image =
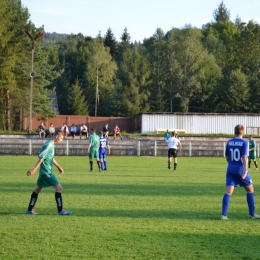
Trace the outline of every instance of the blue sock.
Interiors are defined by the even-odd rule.
[[[107,169],[107,162],[106,161],[102,162],[104,163],[104,169]]]
[[[227,216],[228,207],[230,199],[231,196],[228,194],[224,194],[222,202],[222,214],[223,216]]]
[[[101,165],[103,171],[104,169],[104,162],[101,162]]]
[[[249,214],[250,216],[254,216],[255,212],[255,208],[254,197],[254,193],[247,193],[247,201],[249,210]]]

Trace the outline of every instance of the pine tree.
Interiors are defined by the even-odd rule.
[[[88,105],[83,94],[83,91],[80,86],[79,83],[78,78],[72,86],[71,86],[69,94],[67,98],[68,108],[69,114],[74,115],[88,115],[89,111],[88,110]]]
[[[122,85],[119,91],[121,94],[121,98],[120,98],[122,106],[121,107],[122,111],[125,116],[130,116],[144,112],[148,112],[150,109],[149,103],[147,102],[150,94],[148,88],[150,72],[148,62],[144,54],[144,47],[139,44],[135,44],[133,48],[129,48],[124,52],[123,56],[123,60],[120,66],[118,74],[121,81]]]
[[[120,39],[121,39],[121,43],[128,44],[130,44],[130,41],[131,37],[129,33],[128,32],[127,28],[125,27]]]
[[[118,54],[118,48],[116,38],[113,33],[111,29],[112,28],[108,28],[108,29],[104,37],[104,45],[110,49],[110,53],[113,59],[115,59]]]
[[[223,1],[219,4],[219,5],[217,9],[214,11],[213,16],[216,23],[217,23],[224,22],[222,23],[229,21],[230,19],[230,11],[228,10],[227,9]]]
[[[59,50],[58,48],[59,67],[62,72],[61,76],[53,82],[52,86],[56,87],[57,96],[58,100],[60,114],[69,114],[67,99],[67,97],[70,93],[70,86],[75,83],[75,77],[80,81],[82,85],[82,89],[86,89],[86,82],[85,77],[87,62],[87,58],[89,54],[87,45],[91,43],[92,38],[88,37],[84,37],[82,34],[74,35],[73,34],[64,39],[58,42]],[[86,95],[85,91],[83,95]]]
[[[149,39],[143,42],[146,48],[147,48],[148,58],[150,64],[151,78],[151,82],[149,87],[151,95],[149,101],[151,106],[151,110],[157,112],[161,112],[165,111],[166,106],[165,91],[166,82],[165,81],[166,61],[165,56],[166,55],[165,50],[166,44],[164,32],[159,28],[157,28],[153,36]]]

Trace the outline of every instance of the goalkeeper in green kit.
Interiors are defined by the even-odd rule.
[[[99,153],[100,141],[100,137],[96,134],[96,130],[93,128],[91,128],[91,134],[89,138],[89,145],[88,149],[89,157],[90,168],[89,172],[92,172],[93,170],[93,158],[95,158],[96,159],[99,171],[100,173],[101,171],[101,169],[99,159]]]
[[[251,166],[251,160],[253,160],[256,168],[257,171],[258,169],[258,165],[256,161],[256,143],[254,139],[253,141],[253,136],[251,135],[249,135],[249,153],[248,168],[252,167]]]

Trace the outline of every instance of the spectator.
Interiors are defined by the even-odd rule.
[[[76,128],[75,124],[72,124],[72,125],[70,129],[71,134],[72,138],[74,138],[76,134],[77,130],[77,126]]]
[[[39,125],[38,129],[40,139],[41,138],[45,138],[45,134],[46,135],[44,123],[42,121],[41,125]]]
[[[86,135],[86,140],[88,137],[88,130],[87,126],[83,123],[81,127],[80,128],[80,140],[82,136],[82,135]]]
[[[55,128],[51,122],[49,129],[49,134],[51,138],[53,138],[55,133]]]
[[[65,124],[67,123],[63,123],[63,127],[62,125],[61,130],[63,132],[64,138],[68,138],[67,137],[69,133],[69,129],[67,125]]]
[[[118,126],[117,124],[114,129],[114,140],[118,134],[119,135],[122,141],[122,137],[120,132],[120,128]]]
[[[103,128],[104,137],[108,138],[109,139],[108,135],[109,133],[108,124],[106,124]]]

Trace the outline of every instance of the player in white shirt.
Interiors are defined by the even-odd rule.
[[[178,146],[181,152],[181,150],[182,146],[180,141],[177,137],[177,133],[174,131],[173,133],[172,131],[172,136],[166,140],[166,142],[168,145],[168,169],[172,168],[171,167],[171,162],[172,156],[174,159],[174,171],[176,171],[177,165],[177,158]]]

